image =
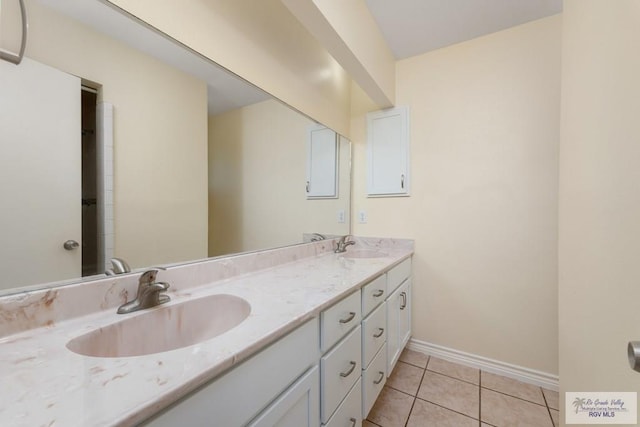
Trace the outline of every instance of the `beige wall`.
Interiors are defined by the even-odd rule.
[[[101,85],[101,100],[114,104],[114,152],[115,254],[136,267],[201,258],[207,256],[207,91],[204,83],[110,39],[31,1],[28,1],[30,28],[27,56]]]
[[[564,4],[562,92],[562,132],[560,156],[560,246],[559,305],[561,391],[640,391],[640,374],[630,371],[626,357],[627,340],[640,340],[640,260],[640,166],[640,57],[637,50],[640,37],[640,3],[633,0],[610,2],[594,0],[566,0]]]
[[[115,4],[188,46],[291,106],[344,135],[349,135],[349,95],[351,79],[343,69],[320,44],[298,21],[279,0],[237,0],[233,1],[219,0],[180,2],[172,0],[110,0]]]
[[[233,252],[261,249],[301,242],[303,233],[348,234],[348,224],[337,224],[337,210],[344,209],[349,215],[350,174],[350,143],[341,142],[339,199],[307,200],[305,192],[306,154],[307,131],[312,121],[275,100],[270,100],[209,117],[209,255],[213,256]]]
[[[415,239],[413,325],[415,339],[553,374],[558,373],[557,310],[557,200],[560,88],[560,57],[561,17],[555,16],[397,62],[397,104],[410,106],[410,117],[412,195],[406,198],[366,198],[365,112],[375,108],[355,89],[353,102],[352,139],[354,143],[354,234],[372,236],[395,236]],[[355,216],[360,209],[368,212],[368,224],[358,224]]]

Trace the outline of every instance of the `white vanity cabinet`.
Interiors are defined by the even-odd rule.
[[[196,426],[221,426],[230,427],[250,425],[261,426],[271,425],[305,427],[319,427],[318,370],[318,319],[314,318],[241,364],[192,393],[147,421],[143,425],[155,427]]]
[[[319,371],[317,367],[313,367],[308,372],[286,391],[254,420],[248,427],[317,427],[319,423]]]
[[[230,427],[242,426],[261,427],[358,427],[367,415],[381,391],[411,333],[411,259],[407,259],[325,310],[320,315],[291,332],[250,358],[141,424],[153,427],[172,427],[177,425],[198,426],[210,425]]]
[[[363,359],[362,386],[362,417],[366,418],[382,389],[410,336],[411,330],[410,303],[410,289],[411,259],[407,259],[396,266],[386,273],[373,280],[362,288],[362,305],[363,309],[362,334]]]
[[[390,375],[402,351],[410,338],[411,330],[411,259],[407,259],[392,269],[387,274],[387,284],[390,295],[386,302],[387,316],[387,375]]]

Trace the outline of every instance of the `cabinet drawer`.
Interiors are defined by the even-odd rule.
[[[363,405],[363,418],[366,418],[382,389],[386,381],[387,374],[386,371],[386,345],[385,343],[367,369],[362,373],[363,395],[362,403]]]
[[[358,291],[334,305],[321,313],[321,351],[325,352],[341,339],[347,332],[360,323],[361,319],[361,292]]]
[[[361,371],[361,327],[359,326],[353,331],[331,351],[321,358],[321,419],[323,423],[326,423],[346,395],[360,377]]]
[[[358,380],[345,399],[340,405],[334,414],[324,426],[327,427],[347,427],[360,426],[362,421],[361,410],[362,395],[361,392],[361,380]]]
[[[376,354],[385,342],[387,334],[386,329],[387,314],[385,305],[383,304],[374,310],[362,323],[362,338],[363,344],[362,349],[363,359],[362,368],[366,369]]]
[[[362,288],[362,316],[365,317],[377,306],[387,298],[387,277],[385,273],[384,275],[380,276]]]
[[[411,258],[409,258],[398,265],[391,269],[387,274],[387,292],[390,294],[406,279],[411,275]]]

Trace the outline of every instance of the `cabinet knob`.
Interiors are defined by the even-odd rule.
[[[379,332],[379,333],[373,335],[374,338],[378,338],[382,336],[384,332],[384,328],[378,328]]]

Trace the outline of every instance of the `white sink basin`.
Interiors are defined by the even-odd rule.
[[[230,330],[247,318],[251,311],[251,306],[246,300],[232,295],[218,294],[187,301],[174,305],[157,307],[144,310],[141,315],[123,315],[123,320],[105,327],[94,330],[71,340],[67,343],[67,348],[76,353],[88,356],[101,357],[118,357],[139,356],[172,350],[196,344],[210,339]]]
[[[377,250],[369,250],[363,249],[361,250],[348,250],[341,255],[345,258],[379,258],[388,256],[388,254]]]

